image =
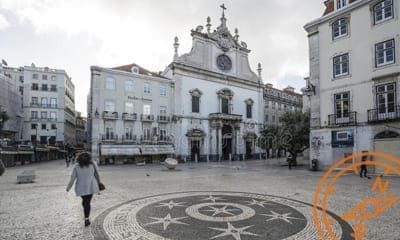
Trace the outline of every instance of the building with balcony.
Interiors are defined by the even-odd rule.
[[[173,46],[175,50],[173,60],[161,74],[153,73],[135,64],[112,68],[92,67],[91,88],[88,103],[90,107],[88,112],[92,151],[94,156],[104,161],[125,161],[141,159],[161,159],[169,155],[174,155],[179,159],[196,162],[202,161],[239,160],[249,158],[260,157],[261,152],[256,143],[260,129],[263,125],[263,89],[261,77],[261,65],[258,69],[258,75],[253,72],[249,64],[248,56],[250,52],[245,42],[239,40],[239,34],[237,28],[232,34],[227,26],[224,11],[214,32],[212,28],[211,19],[207,18],[206,27],[200,26],[191,31],[193,46],[190,52],[182,55],[178,54],[179,40],[176,36]]]
[[[95,159],[99,159],[101,163],[149,161],[164,159],[174,153],[173,143],[171,142],[172,126],[171,120],[172,110],[173,82],[157,73],[151,72],[135,64],[131,64],[113,68],[106,68],[95,66],[91,67],[91,88],[88,100],[88,125],[91,148]]]
[[[14,142],[18,142],[22,133],[23,119],[22,100],[20,88],[22,84],[21,79],[17,74],[21,71],[17,70],[15,74],[11,74],[7,71],[8,67],[1,64],[0,62],[0,113],[5,112],[10,119],[4,123],[0,121],[0,124],[2,127],[0,135],[0,139],[5,138],[9,139]]]
[[[294,88],[289,86],[281,90],[274,88],[272,84],[265,84],[264,89],[264,125],[277,125],[281,124],[280,119],[282,115],[286,112],[291,111],[302,111],[303,107],[303,95],[295,92]]]
[[[47,67],[37,67],[33,64],[30,66],[26,66],[18,68],[6,67],[4,72],[17,79],[21,82],[19,89],[21,95],[23,111],[23,122],[22,133],[18,140],[22,142],[29,142],[35,144],[66,144],[75,145],[75,112],[74,85],[65,70],[51,69]]]
[[[400,157],[400,120],[399,116],[400,94],[399,88],[400,80],[400,22],[398,17],[400,12],[400,2],[396,0],[325,0],[326,8],[323,16],[309,23],[305,27],[308,34],[310,61],[310,77],[307,81],[307,88],[303,90],[309,98],[311,113],[311,144],[310,159],[318,159],[321,167],[326,168],[349,154],[365,151],[383,152]]]
[[[80,112],[76,112],[76,122],[75,127],[76,125],[76,131],[75,135],[76,139],[76,146],[80,148],[87,148],[87,130],[86,128],[87,124],[87,120],[86,118],[82,116]]]

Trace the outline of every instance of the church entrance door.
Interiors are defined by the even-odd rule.
[[[232,127],[228,125],[224,125],[222,129],[223,142],[222,143],[222,159],[224,160],[228,160],[233,158],[232,145],[233,136],[233,132]]]
[[[192,140],[191,143],[191,159],[193,162],[197,160],[197,162],[200,161],[200,140]]]

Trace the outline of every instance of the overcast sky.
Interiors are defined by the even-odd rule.
[[[258,62],[262,63],[264,83],[268,82],[279,88],[291,85],[298,90],[305,85],[303,78],[308,75],[308,46],[306,34],[303,27],[307,22],[321,16],[324,8],[323,0],[154,0],[0,0],[0,58],[6,59],[9,65],[17,67],[29,65],[33,62],[38,66],[65,69],[72,78],[75,86],[76,109],[86,115],[86,98],[90,85],[90,65],[96,65],[107,67],[136,63],[152,71],[162,71],[173,59],[173,38],[178,35],[181,45],[179,51],[182,54],[190,51],[191,41],[190,30],[199,25],[205,25],[207,16],[211,16],[213,28],[220,24],[221,11],[219,7],[223,2],[227,7],[226,15],[228,26],[233,34],[235,26],[239,29],[240,40],[246,42],[252,51],[249,56],[251,66],[255,72]]]

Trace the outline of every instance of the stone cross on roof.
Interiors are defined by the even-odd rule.
[[[223,19],[225,16],[224,11],[228,9],[225,7],[225,4],[223,4],[219,7],[221,7],[223,11],[222,14]]]

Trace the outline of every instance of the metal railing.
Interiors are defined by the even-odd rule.
[[[110,134],[105,134],[101,135],[101,138],[102,142],[117,142],[118,140],[118,135],[112,133]]]
[[[157,118],[159,122],[170,122],[170,117],[168,116],[163,115],[159,115]]]
[[[368,122],[372,122],[393,121],[400,120],[400,106],[396,105],[391,109],[385,108],[381,108],[371,109],[367,111],[368,118]]]
[[[154,121],[154,115],[150,114],[150,115],[141,114],[141,120],[144,121]]]
[[[135,113],[123,113],[122,118],[124,120],[136,121],[137,119],[137,114]]]
[[[118,119],[118,114],[119,113],[115,112],[104,111],[103,114],[103,118],[106,119]]]
[[[356,125],[357,123],[357,112],[349,112],[346,114],[341,114],[340,116],[336,114],[329,115],[328,118],[329,125],[330,127],[343,126],[349,126]]]

